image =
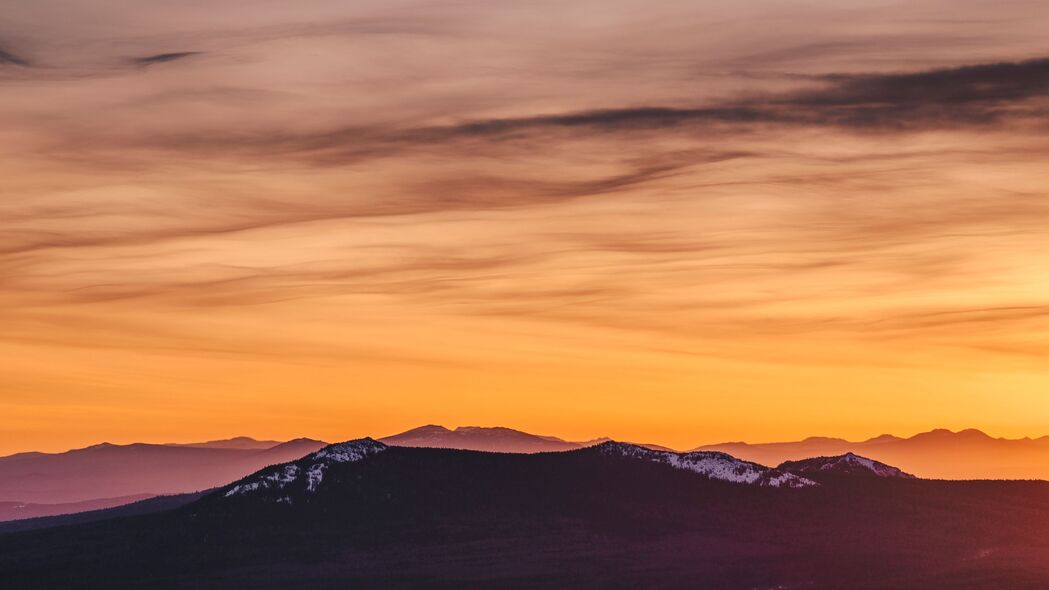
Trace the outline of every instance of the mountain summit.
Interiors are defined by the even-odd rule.
[[[266,468],[227,487],[222,493],[223,497],[254,495],[271,498],[278,502],[291,502],[291,492],[313,493],[317,491],[325,481],[325,476],[333,467],[343,464],[356,462],[386,450],[387,446],[370,438],[365,438],[331,445],[295,461]]]
[[[829,457],[820,457],[796,461],[783,462],[778,468],[781,471],[801,476],[836,475],[902,479],[915,479],[915,476],[905,472],[898,468],[850,452],[842,455]]]

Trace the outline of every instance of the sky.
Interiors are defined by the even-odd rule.
[[[725,440],[771,441],[821,434],[854,438],[974,426],[1000,436],[1049,435],[1049,42],[1049,12],[1041,0],[789,1],[570,0],[509,2],[274,0],[36,0],[5,5],[0,41],[0,452],[59,450],[101,442],[186,441],[248,435],[262,438],[383,436],[422,424],[501,425],[578,440],[606,436],[685,448]]]

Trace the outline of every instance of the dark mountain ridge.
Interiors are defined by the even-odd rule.
[[[544,588],[907,589],[1045,588],[1049,580],[1049,544],[1043,532],[1049,523],[1049,484],[1042,482],[950,482],[895,478],[845,477],[804,487],[772,487],[717,479],[642,452],[618,452],[616,443],[559,453],[513,454],[388,446],[376,441],[354,441],[325,448],[291,463],[271,466],[181,507],[162,513],[0,536],[0,577],[8,588],[335,588]]]

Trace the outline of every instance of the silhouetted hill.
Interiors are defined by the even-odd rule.
[[[901,590],[1043,589],[1049,585],[1049,484],[1042,482],[952,482],[854,476],[795,488],[758,485],[761,478],[727,482],[688,468],[690,462],[607,445],[561,453],[507,454],[424,448],[389,447],[370,440],[328,447],[292,463],[266,468],[185,506],[167,512],[52,529],[0,535],[0,577],[8,588],[419,588],[655,588]]]
[[[4,533],[34,530],[80,524],[124,517],[155,513],[170,510],[192,502],[204,496],[207,492],[195,492],[186,494],[158,496],[142,500],[126,503],[110,508],[80,511],[61,515],[26,518],[4,522],[0,522],[0,534]]]
[[[18,502],[0,502],[0,522],[15,520],[61,515],[110,508],[135,502],[150,498],[152,495],[144,494],[111,498],[106,498],[79,502],[51,504],[41,504]]]

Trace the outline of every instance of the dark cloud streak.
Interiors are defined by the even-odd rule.
[[[751,96],[732,101],[693,108],[657,106],[636,106],[512,118],[478,119],[457,124],[396,129],[388,126],[353,125],[315,132],[301,133],[278,130],[219,134],[165,135],[130,140],[143,147],[178,153],[220,152],[233,157],[304,160],[318,166],[335,166],[379,158],[403,155],[407,151],[459,144],[458,149],[469,149],[470,141],[534,144],[577,139],[590,134],[621,134],[677,131],[694,134],[698,127],[713,138],[725,133],[737,134],[769,126],[828,127],[858,132],[943,130],[990,126],[1014,120],[1045,120],[1049,111],[1042,100],[1049,97],[1049,58],[985,64],[908,73],[830,75],[821,78],[822,86],[770,96]]]
[[[744,99],[735,104],[724,104],[701,108],[674,108],[650,106],[588,111],[567,114],[471,122],[452,127],[417,130],[407,136],[422,140],[436,140],[465,136],[499,136],[539,127],[590,128],[608,132],[668,128],[696,122],[736,124],[757,123],[778,123],[838,126],[852,128],[867,128],[879,126],[934,127],[999,121],[1004,117],[1028,114],[1043,116],[1041,109],[1016,111],[1017,103],[1049,95],[1049,57],[1019,62],[1004,62],[900,74],[837,75],[823,77],[830,87],[787,94],[770,100]]]
[[[148,56],[133,58],[131,62],[142,67],[159,64],[172,62],[203,54],[197,51],[184,51],[180,52],[161,53]]]
[[[826,77],[836,85],[829,91],[808,96],[796,102],[817,105],[906,104],[926,104],[933,103],[943,105],[983,102],[1018,101],[1049,93],[1049,57],[1019,62],[1004,62],[925,71],[905,74],[856,75],[839,75]]]
[[[1,47],[0,48],[0,66],[7,65],[12,65],[22,67],[31,67],[29,60]]]

